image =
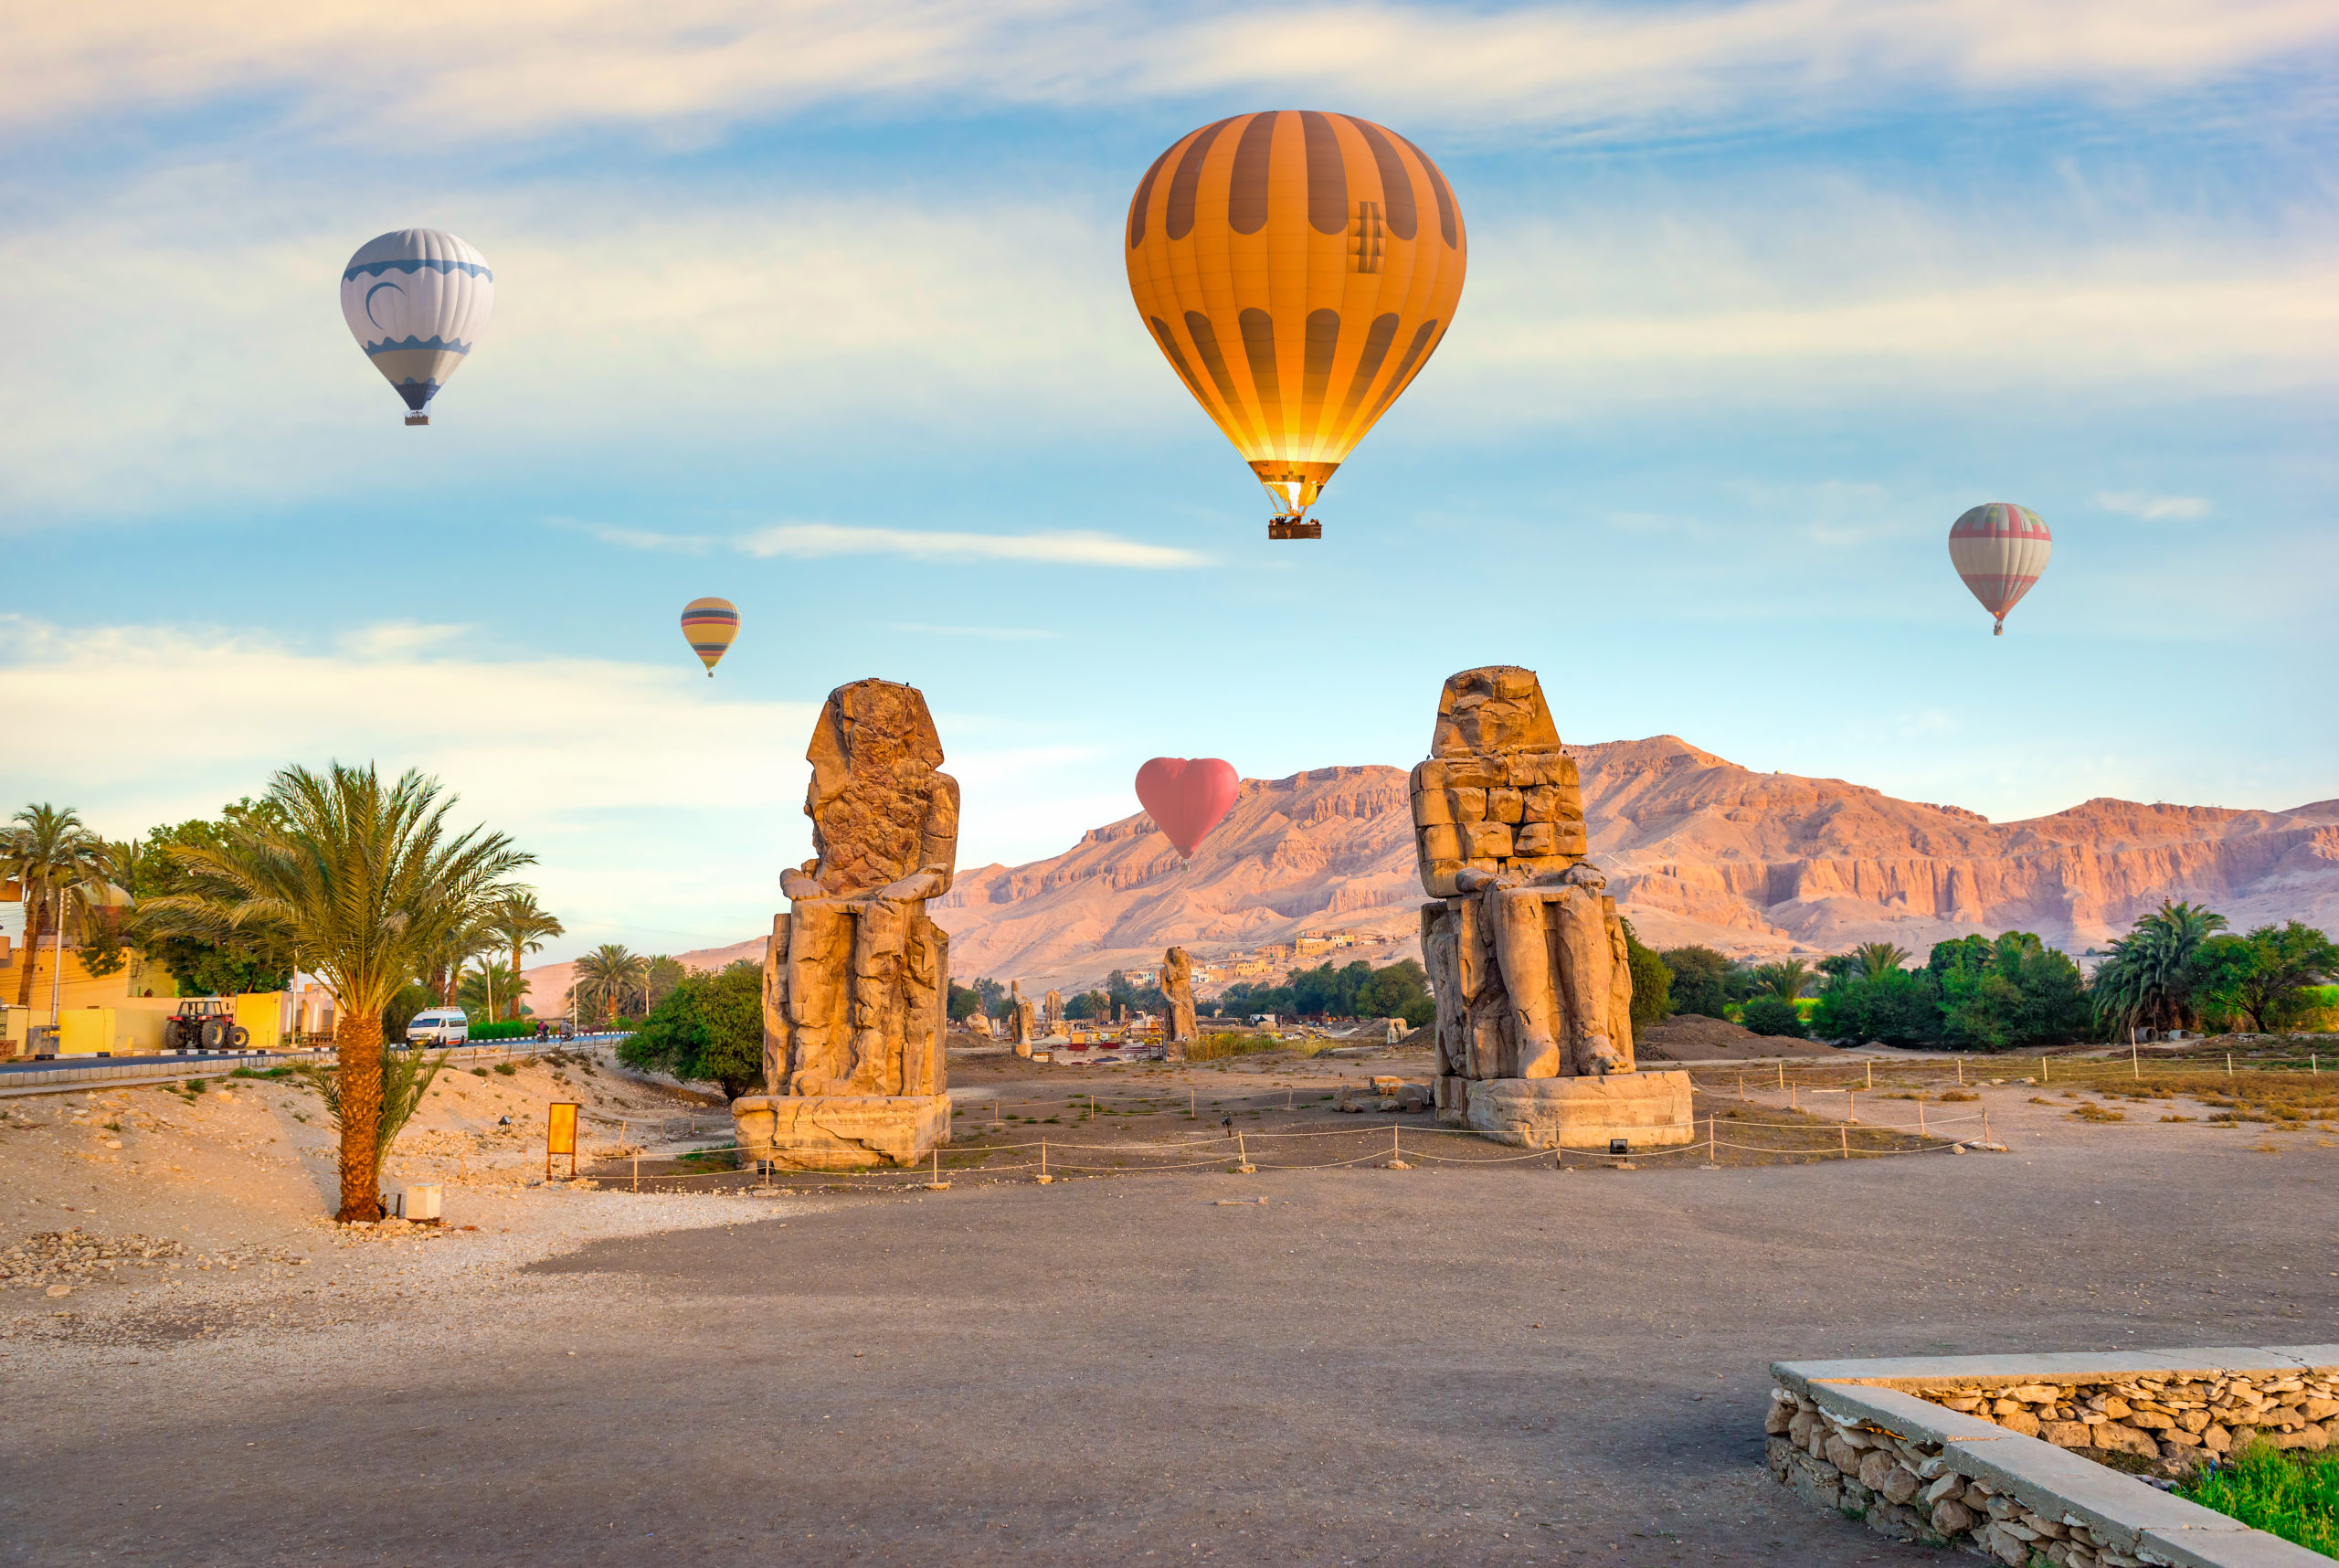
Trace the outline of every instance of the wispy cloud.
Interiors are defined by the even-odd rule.
[[[318,127],[421,126],[436,138],[545,132],[599,122],[689,131],[850,101],[873,105],[1091,104],[1306,92],[1431,121],[1483,127],[1582,128],[1759,112],[1805,118],[1837,102],[1873,102],[1923,90],[2136,89],[2187,85],[2329,47],[2339,38],[2339,12],[2318,0],[2072,0],[2045,8],[2013,0],[1750,0],[1659,6],[1572,3],[1474,8],[1360,1],[1140,8],[1113,0],[675,0],[651,8],[622,0],[417,0],[386,12],[331,7],[257,8],[235,0],[179,0],[125,29],[106,7],[49,6],[16,21],[0,78],[0,116],[42,122],[132,103],[176,106],[263,95]]]
[[[2178,495],[2159,495],[2143,492],[2098,493],[2092,499],[2096,508],[2148,521],[2191,521],[2206,516],[2211,508],[2205,498]]]
[[[1055,640],[1062,634],[1053,630],[1035,628],[958,627],[910,624],[894,624],[891,630],[915,634],[999,641]]]
[[[609,544],[634,549],[704,556],[717,542],[707,535],[662,534],[654,531],[556,517],[545,519],[547,526],[581,533]]]
[[[748,554],[765,557],[818,558],[862,555],[888,555],[935,561],[985,559],[1156,569],[1198,567],[1210,564],[1210,557],[1188,550],[1143,543],[1086,531],[1009,535],[851,526],[826,523],[800,523],[773,525],[741,535],[736,543]]]

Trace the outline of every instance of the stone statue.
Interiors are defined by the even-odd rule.
[[[1016,1054],[1030,1057],[1037,1031],[1035,1025],[1034,1004],[1023,998],[1021,991],[1020,980],[1011,982],[1011,1012],[1008,1020]]]
[[[1171,947],[1165,951],[1159,985],[1166,1001],[1167,1020],[1166,1039],[1170,1059],[1183,1060],[1183,1045],[1196,1036],[1195,1011],[1192,991],[1192,963],[1190,956],[1182,948]]]
[[[1042,1018],[1045,1033],[1051,1036],[1061,1033],[1064,1020],[1064,1003],[1060,991],[1051,989],[1044,993],[1042,1003]]]
[[[828,697],[806,755],[813,768],[806,803],[817,858],[780,876],[791,908],[776,916],[765,964],[765,1093],[733,1102],[742,1150],[751,1156],[801,1168],[841,1169],[884,1160],[910,1165],[949,1137],[944,1043],[947,1024],[948,938],[926,915],[926,900],[948,890],[953,874],[960,796],[957,780],[937,769],[944,755],[925,699],[911,686],[872,679],[840,687]]]
[[[1604,1141],[1602,1127],[1629,1126],[1641,1144],[1686,1142],[1690,1135],[1687,1074],[1635,1075],[1630,1019],[1631,977],[1624,930],[1602,874],[1589,863],[1576,762],[1565,753],[1535,673],[1498,665],[1464,672],[1445,683],[1429,758],[1413,770],[1411,789],[1422,881],[1434,901],[1423,906],[1421,944],[1437,1009],[1434,1037],[1439,1110],[1446,1118],[1536,1147]]]

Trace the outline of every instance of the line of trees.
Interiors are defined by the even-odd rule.
[[[334,1000],[337,1061],[327,1097],[340,1129],[340,1219],[379,1219],[378,1171],[385,1146],[385,1100],[418,1096],[410,1074],[386,1075],[386,1045],[420,1007],[475,989],[488,1021],[520,1010],[518,969],[524,957],[563,928],[512,875],[534,859],[484,826],[458,832],[449,820],[457,799],[415,770],[386,783],[374,768],[333,764],[319,772],[293,766],[276,773],[266,794],[224,809],[219,818],[154,828],[142,839],[111,843],[89,830],[75,811],[42,804],[18,812],[0,839],[0,872],[25,887],[28,938],[51,938],[55,920],[80,932],[83,965],[101,975],[120,969],[124,942],[169,971],[182,991],[228,994],[284,988],[296,968],[316,975]],[[20,974],[18,1004],[28,1002],[32,964]]]
[[[2315,988],[2339,979],[2339,949],[2323,932],[2295,920],[2230,934],[2225,917],[2191,903],[2165,902],[2115,941],[2091,978],[2031,932],[2008,931],[1994,938],[1974,935],[1934,944],[1921,967],[1910,967],[1912,954],[1889,941],[1865,944],[1811,966],[1795,959],[1746,967],[1707,947],[1678,947],[1656,955],[1671,976],[1672,1011],[1721,1018],[1731,1014],[1754,1033],[1996,1052],[2140,1030],[2240,1028],[2270,1033],[2309,1022],[2319,1010]],[[1812,997],[1807,1017],[1797,999]]]

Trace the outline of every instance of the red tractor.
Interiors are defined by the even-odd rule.
[[[247,1050],[249,1041],[249,1031],[235,1022],[232,1001],[224,998],[193,998],[182,1000],[176,1011],[166,1021],[163,1037],[165,1051],[216,1053]]]

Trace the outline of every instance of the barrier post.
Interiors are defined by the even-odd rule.
[[[1995,1142],[1990,1129],[1988,1114],[1986,1110],[1983,1113],[1984,1142]]]
[[[2042,1087],[2049,1082],[2048,1059],[2042,1052],[2041,1063],[2040,1082]]]
[[[2140,1079],[2141,1075],[2136,1044],[2133,1039],[2132,1030],[2132,1078]]]
[[[1847,1121],[1851,1124],[1857,1124],[1855,1092],[1847,1089]]]
[[[1238,1162],[1235,1172],[1244,1174],[1254,1173],[1255,1168],[1248,1160],[1243,1132],[1237,1128],[1236,1135],[1238,1145]]]
[[[1782,1060],[1776,1064],[1778,1072],[1778,1086],[1782,1088],[1787,1087],[1784,1073],[1783,1061]]]
[[[1924,1104],[1922,1100],[1921,1092],[1917,1104],[1919,1128],[1921,1137],[1927,1135],[1924,1114]]]
[[[1739,1097],[1742,1103],[1747,1100],[1746,1079],[1745,1075],[1742,1071],[1740,1075]]]
[[[1847,1128],[1839,1126],[1839,1137],[1841,1140],[1843,1160],[1848,1160],[1848,1138]]]
[[[1961,1056],[1956,1063],[1958,1085],[1962,1087],[1964,1082],[1963,1060]]]
[[[1708,1161],[1709,1167],[1718,1164],[1716,1150],[1715,1120],[1713,1114],[1709,1112]]]
[[[1054,1179],[1048,1174],[1046,1166],[1047,1151],[1046,1139],[1041,1140],[1040,1152],[1040,1172],[1037,1178],[1038,1184],[1049,1184]]]
[[[1870,1060],[1865,1063],[1866,1072],[1866,1087],[1872,1090],[1873,1086],[1873,1062]]]
[[[639,1175],[640,1151],[638,1147],[633,1149],[631,1160],[632,1170],[631,1191],[639,1192]]]
[[[2227,1054],[2227,1062],[2228,1076],[2234,1075],[2233,1059],[2232,1054],[2229,1051]]]

